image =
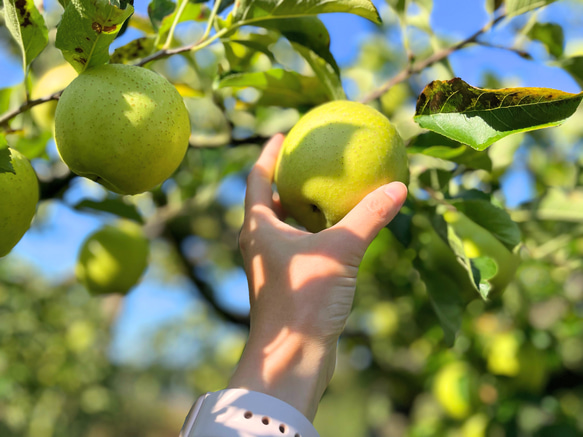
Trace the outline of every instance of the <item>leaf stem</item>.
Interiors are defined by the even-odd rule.
[[[7,128],[9,121],[20,114],[33,107],[46,102],[54,100],[58,100],[63,90],[61,90],[50,95],[37,99],[33,100],[29,100],[21,104],[19,107],[0,116],[0,128]]]
[[[179,8],[174,18],[174,20],[168,34],[168,36],[164,45],[163,48],[165,50],[169,48],[174,37],[174,35],[175,29],[180,19],[180,18],[184,11],[189,0],[183,0],[179,7]]]
[[[221,0],[215,0],[215,2],[212,10],[207,22],[207,26],[203,35],[200,39],[199,41],[204,41],[209,35],[217,14],[221,3]]]

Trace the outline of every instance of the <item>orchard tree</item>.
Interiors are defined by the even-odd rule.
[[[372,108],[390,120],[407,151],[409,198],[396,219],[376,237],[362,263],[353,312],[340,342],[337,372],[320,406],[315,425],[323,436],[458,436],[463,437],[576,436],[583,432],[583,131],[579,107],[583,95],[550,88],[517,87],[492,71],[473,84],[457,73],[451,58],[478,47],[519,57],[533,67],[546,62],[583,85],[583,55],[567,44],[565,23],[544,21],[544,12],[558,6],[576,17],[583,12],[580,2],[541,0],[490,0],[475,2],[476,13],[487,10],[488,22],[465,39],[449,42],[432,29],[433,0],[389,0],[381,8],[368,0],[308,1],[282,0],[150,1],[146,16],[134,11],[134,1],[100,0],[62,0],[46,10],[32,0],[3,0],[1,39],[22,60],[23,82],[0,91],[0,368],[0,434],[10,436],[94,435],[171,435],[179,430],[181,417],[198,393],[223,388],[240,352],[249,319],[219,298],[214,276],[242,267],[236,239],[242,222],[242,204],[221,200],[220,189],[237,189],[266,140],[276,132],[287,132],[310,110],[331,101],[356,100],[354,119],[370,119]],[[121,297],[138,283],[149,261],[165,278],[184,277],[201,305],[190,321],[159,331],[152,350],[189,333],[197,358],[177,369],[162,361],[141,370],[107,361],[108,332]],[[102,220],[105,226],[80,242],[79,262],[74,276],[54,285],[39,279],[9,253],[30,226],[41,226],[45,206],[57,203]],[[352,64],[340,67],[330,48],[330,34],[321,17],[329,13],[354,14],[374,26]],[[517,162],[527,175],[518,181],[531,191],[529,201],[509,205],[507,195]],[[70,201],[75,186],[98,194]]]

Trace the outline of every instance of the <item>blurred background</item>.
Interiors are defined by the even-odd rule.
[[[9,140],[30,158],[41,182],[42,200],[32,227],[9,255],[0,260],[0,436],[62,436],[177,436],[187,411],[200,393],[224,388],[245,344],[248,303],[246,281],[237,247],[246,174],[269,135],[290,129],[301,114],[295,109],[252,106],[258,92],[250,89],[224,99],[224,111],[216,107],[207,93],[218,70],[232,54],[219,42],[187,59],[175,55],[152,66],[174,83],[185,98],[192,124],[191,148],[177,173],[155,191],[124,200],[87,179],[73,177],[57,155],[50,128],[42,127],[41,115],[23,115],[23,132],[13,132]],[[403,246],[387,228],[375,239],[362,264],[353,314],[340,341],[336,374],[322,401],[315,423],[322,437],[375,436],[519,437],[583,436],[583,113],[581,109],[561,127],[508,137],[487,150],[492,170],[474,169],[449,184],[488,191],[504,205],[523,232],[522,264],[502,297],[487,303],[477,297],[466,302],[462,328],[452,348],[447,346],[414,260],[424,259],[423,246]],[[503,21],[449,58],[392,87],[373,104],[391,118],[406,141],[422,132],[412,120],[417,96],[429,81],[458,76],[476,87],[548,87],[578,94],[583,78],[583,28],[583,3],[565,0]],[[384,22],[380,27],[352,14],[321,15],[331,37],[331,50],[341,69],[347,98],[360,100],[406,67],[409,59],[422,59],[473,34],[492,20],[488,1],[442,0],[411,1],[400,18],[390,6],[399,2],[374,0]],[[151,260],[144,279],[126,296],[91,297],[73,276],[78,252],[85,237],[103,225],[116,220],[107,207],[129,206],[162,230],[152,240]],[[0,29],[0,113],[6,112],[21,98],[23,77],[19,52],[2,22]],[[275,60],[257,52],[237,53],[238,59],[259,71],[275,64],[299,71],[308,68],[287,42],[267,33]],[[65,59],[55,47],[48,47],[32,65],[32,87]],[[139,18],[147,20],[147,2],[135,1],[134,24],[112,45],[113,50],[142,35]],[[204,31],[205,22],[189,21],[177,25],[176,46],[196,40]],[[52,41],[63,9],[55,0],[41,3]],[[446,168],[440,163],[412,159],[412,166]],[[62,88],[43,84],[37,97]],[[421,231],[417,238],[425,242],[433,236]],[[553,36],[538,37],[536,32],[544,28]]]

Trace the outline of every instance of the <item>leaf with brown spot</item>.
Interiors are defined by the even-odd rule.
[[[128,64],[134,60],[146,57],[153,52],[155,39],[154,37],[142,37],[133,40],[127,44],[116,49],[110,57],[110,63]]]
[[[36,7],[33,0],[3,0],[4,10],[4,17],[7,28],[21,49],[23,61],[23,70],[26,71],[31,62],[43,51],[48,42],[48,31],[44,19]]]
[[[583,97],[583,93],[573,94],[546,88],[525,88],[483,89],[472,87],[458,77],[448,81],[434,81],[427,85],[419,97],[414,119],[422,127],[438,133],[461,143],[466,144],[477,150],[483,150],[495,142],[511,134],[560,125],[576,111]]]
[[[88,68],[104,64],[109,61],[109,47],[117,35],[122,25],[133,13],[134,9],[130,4],[123,5],[117,0],[95,0],[91,1],[75,0],[69,0],[57,30],[55,45],[61,50],[66,60],[80,73]]]

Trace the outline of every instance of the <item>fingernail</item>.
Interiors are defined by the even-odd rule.
[[[406,198],[407,194],[407,187],[402,182],[396,181],[386,185],[384,190],[387,195],[396,203],[400,204],[404,202]]]

